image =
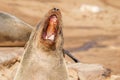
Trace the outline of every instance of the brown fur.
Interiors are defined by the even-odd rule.
[[[13,79],[16,80],[69,80],[68,77],[67,69],[66,66],[63,55],[63,40],[62,27],[62,23],[60,10],[58,11],[57,9],[57,11],[53,9],[49,11],[41,22],[40,25],[37,26],[35,30],[33,30],[33,31],[30,38],[28,42],[28,44],[25,50],[24,55],[23,57],[20,65],[15,78]],[[57,36],[54,44],[50,43],[50,45],[47,40],[45,42],[42,38],[41,40],[41,36],[43,28],[46,24],[45,24],[48,17],[49,17],[53,14],[56,14],[58,18],[59,21],[59,25],[58,23],[59,28],[57,32]]]

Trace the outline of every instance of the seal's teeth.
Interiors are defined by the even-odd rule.
[[[52,40],[52,42],[55,38],[55,35],[50,35],[52,36],[46,36],[46,39]]]
[[[48,39],[52,40],[53,41],[55,37],[55,35],[51,35]]]

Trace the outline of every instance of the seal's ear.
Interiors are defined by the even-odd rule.
[[[80,61],[73,56],[70,52],[64,49],[63,50],[63,55],[65,58],[65,54],[69,56],[74,62],[79,63]]]

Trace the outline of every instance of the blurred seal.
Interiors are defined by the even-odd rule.
[[[0,46],[24,46],[25,44],[28,40],[32,30],[33,30],[32,26],[31,26],[23,21],[19,19],[14,16],[4,12],[0,12]]]

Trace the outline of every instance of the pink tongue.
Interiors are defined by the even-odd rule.
[[[54,40],[55,34],[55,30],[56,32],[55,28],[57,24],[57,17],[56,16],[52,16],[50,19],[49,24],[47,30],[46,40],[47,39]],[[54,37],[53,38],[53,36],[54,36]]]
[[[52,16],[50,19],[50,22],[56,23],[57,21],[57,20],[56,16]]]

